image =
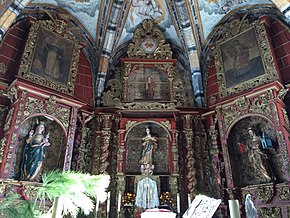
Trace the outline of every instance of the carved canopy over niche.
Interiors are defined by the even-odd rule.
[[[144,21],[141,26],[138,27],[134,34],[132,41],[133,42],[129,44],[127,52],[129,58],[146,59],[171,59],[172,57],[172,53],[170,45],[165,43],[165,39],[163,34],[156,24],[153,20],[144,20]]]
[[[215,44],[214,53],[216,62],[217,74],[220,96],[223,97],[247,90],[257,86],[277,80],[278,76],[275,66],[270,44],[267,35],[265,23],[261,21],[257,21],[250,23],[248,19],[244,19],[239,20],[237,19],[232,21],[228,26],[225,26],[220,38]]]

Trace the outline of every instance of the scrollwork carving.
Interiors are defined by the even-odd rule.
[[[186,154],[186,167],[188,172],[187,173],[186,177],[188,181],[188,183],[187,187],[190,194],[191,199],[193,199],[196,194],[196,182],[197,184],[196,178],[196,174],[195,163],[196,161],[194,157],[194,152],[192,143],[193,137],[193,132],[190,130],[185,130],[184,133],[186,144],[187,153]]]
[[[102,136],[98,135],[96,137],[94,149],[93,165],[93,169],[92,171],[94,175],[99,174],[99,157],[101,156],[99,156],[101,144],[101,137]]]
[[[126,131],[127,131],[138,122],[136,121],[127,121],[126,126]]]
[[[133,102],[131,103],[127,103],[123,105],[124,109],[133,110],[175,110],[176,107],[174,103],[160,103],[156,102],[152,103],[144,102]]]
[[[27,97],[27,98],[24,110],[24,119],[33,114],[39,113],[43,113],[44,110],[45,112],[44,105],[44,104],[42,100],[31,97]]]
[[[290,173],[289,160],[287,149],[287,148],[283,132],[281,131],[277,131],[277,136],[280,143],[279,142],[280,146],[280,150],[283,158],[282,159],[282,163],[284,164],[282,164],[284,173],[288,172],[289,173]]]
[[[11,139],[9,145],[8,151],[6,157],[7,158],[5,164],[5,170],[7,173],[11,162],[12,154],[13,156],[13,151],[17,137],[16,133],[13,133],[11,137]]]
[[[63,107],[57,104],[57,97],[53,95],[51,95],[49,99],[45,101],[45,106],[47,114],[51,115],[57,118],[64,126],[68,128],[69,125],[70,109]]]
[[[288,91],[288,88],[283,88],[279,90],[278,93],[277,97],[282,100],[284,99]]]
[[[7,140],[7,136],[6,136],[0,140],[0,164],[2,162],[4,153],[5,147]]]
[[[290,124],[289,119],[287,113],[287,111],[283,108],[282,107],[283,116],[286,128],[287,126],[289,130],[290,128]]]
[[[269,100],[273,99],[274,97],[272,93],[272,91],[268,91],[264,93],[263,93],[258,96],[250,98],[245,96],[243,96],[239,98],[232,104],[228,106],[226,106],[220,107],[216,109],[217,114],[224,117],[224,122],[225,128],[227,128],[236,120],[240,117],[249,113],[259,113],[271,118],[272,116],[272,112],[271,107],[269,104]]]
[[[14,111],[14,107],[10,109],[7,116],[5,125],[4,126],[4,130],[6,130],[10,127]]]
[[[122,85],[120,81],[116,79],[112,79],[108,81],[107,88],[109,90],[103,93],[102,102],[104,106],[114,106],[118,107],[121,106],[122,108],[121,99],[122,89]]]
[[[132,43],[129,44],[127,52],[129,58],[141,58],[154,59],[171,59],[172,57],[172,53],[171,48],[169,44],[165,44],[165,38],[161,30],[154,21],[155,20],[144,20],[141,26],[138,27],[133,36]]]
[[[212,144],[217,144],[217,130],[216,130],[214,125],[212,125],[211,127],[210,125],[209,135],[211,139]]]
[[[170,121],[166,120],[168,121],[161,121],[160,123],[170,131],[171,129],[171,125]]]
[[[14,86],[13,86],[8,90],[7,94],[7,96],[10,100],[12,104],[13,103],[18,99],[18,91],[16,87]]]
[[[2,105],[0,105],[0,127],[2,125],[4,116],[6,114],[7,108],[6,106]]]
[[[277,207],[273,207],[269,208],[258,208],[258,213],[259,217],[268,218],[273,218],[282,217],[281,210],[281,208]]]
[[[278,194],[280,200],[290,200],[290,191],[289,187],[285,186],[283,187],[278,188],[279,192],[279,196]]]
[[[109,164],[108,159],[107,161],[109,154],[109,148],[111,136],[111,131],[102,131],[102,138],[103,144],[101,146],[100,151],[101,149],[100,160],[100,164],[99,173],[101,174],[105,173]]]
[[[273,187],[265,186],[266,187],[261,187],[255,190],[255,194],[257,198],[261,200],[263,203],[267,203],[268,202],[272,199],[274,192]]]

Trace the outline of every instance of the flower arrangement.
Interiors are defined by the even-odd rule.
[[[174,201],[172,197],[170,192],[166,191],[167,192],[163,192],[160,196],[159,198],[160,200],[160,204],[163,205],[171,205],[173,207],[175,206]]]
[[[134,205],[136,200],[136,195],[137,194],[128,192],[123,196],[122,201],[123,205]]]

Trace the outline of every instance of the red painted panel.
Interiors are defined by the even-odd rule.
[[[287,53],[288,54],[290,54],[290,39],[288,42],[283,45],[285,50]]]
[[[285,56],[287,53],[284,46],[282,45],[276,48],[275,49],[276,58],[278,59]]]
[[[283,32],[286,37],[288,41],[289,44],[290,38],[290,31],[288,30],[284,30],[284,32]]]
[[[274,45],[277,46],[281,45],[287,42],[288,41],[285,35],[286,34],[283,34],[282,32],[273,37]]]
[[[290,55],[288,55],[282,58],[282,60],[283,66],[286,67],[290,65]]]
[[[290,66],[288,66],[282,69],[280,69],[281,75],[282,73],[283,80],[285,83],[289,83],[290,81]]]

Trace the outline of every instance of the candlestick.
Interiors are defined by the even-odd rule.
[[[180,196],[178,192],[177,194],[177,212],[179,215],[180,211]]]
[[[118,212],[120,212],[121,208],[121,192],[119,192],[118,199]]]

